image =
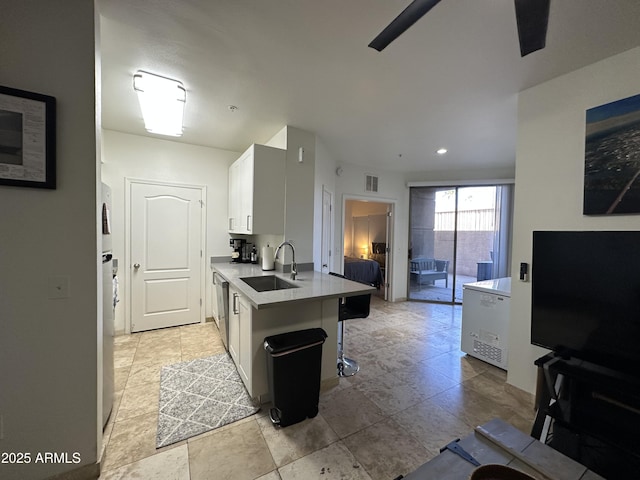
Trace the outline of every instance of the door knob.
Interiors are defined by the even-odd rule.
[[[138,263],[136,263],[133,265],[136,270],[140,267],[140,264]]]

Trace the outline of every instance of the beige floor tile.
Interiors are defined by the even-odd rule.
[[[489,368],[488,364],[480,360],[470,356],[460,351],[451,351],[429,359],[428,363],[430,367],[442,374],[457,381],[459,383],[483,373]]]
[[[501,418],[509,423],[516,413],[511,409],[495,402],[491,399],[466,386],[460,384],[431,398],[433,402],[462,420],[469,425],[474,427],[485,423],[494,418]]]
[[[124,334],[118,335],[114,337],[114,345],[115,347],[127,345],[132,348],[136,348],[139,342],[142,333],[135,333],[133,334]]]
[[[257,421],[274,460],[278,467],[288,464],[306,455],[322,448],[338,440],[338,437],[320,414],[314,418],[283,428],[274,426],[268,416],[259,417]]]
[[[126,368],[130,367],[134,360],[136,352],[136,348],[127,348],[125,349],[121,349],[117,351],[114,350],[114,366],[117,370],[117,368]]]
[[[153,455],[156,453],[156,447],[157,413],[150,413],[121,421],[117,421],[114,425],[106,452],[102,469],[106,471],[134,462]]]
[[[267,474],[259,477],[255,480],[281,480],[281,477],[276,469],[273,471]]]
[[[386,419],[342,440],[349,450],[374,480],[386,480],[410,473],[434,455],[392,419]]]
[[[154,383],[160,383],[160,374],[162,366],[155,362],[145,363],[139,362],[135,362],[131,367],[126,385],[127,389],[145,384]]]
[[[496,375],[496,372],[490,370],[478,376],[466,380],[463,385],[472,389],[500,405],[516,410],[522,407],[523,403],[523,397],[517,394],[514,389],[511,390],[505,387],[505,381]],[[491,367],[492,370],[500,370],[495,367]]]
[[[153,413],[157,414],[159,407],[159,382],[150,383],[133,386],[125,388],[119,408],[117,413],[116,422],[148,413]]]
[[[190,480],[190,476],[188,458],[188,448],[186,444],[157,454],[132,463],[113,470],[107,471],[99,477],[99,480],[125,480],[142,479],[165,480]]]
[[[404,411],[394,415],[392,417],[396,422],[423,445],[428,450],[435,456],[439,453],[439,449],[457,438],[462,438],[468,435],[472,430],[472,426],[467,424],[461,419],[452,414],[430,400],[426,400]]]
[[[377,405],[387,416],[404,410],[424,400],[423,394],[400,378],[392,374],[387,374],[375,380],[356,383],[355,388],[362,392],[365,396]]]
[[[179,341],[175,342],[168,341],[155,344],[148,344],[137,348],[134,360],[135,363],[155,363],[159,365],[166,365],[179,362],[181,361],[181,349]]]
[[[319,410],[322,416],[341,439],[384,419],[384,414],[377,405],[370,400],[361,392],[354,387],[337,389],[320,396]]]
[[[220,336],[215,325],[205,324],[204,328],[200,326],[193,327],[189,330],[182,329],[190,327],[181,327],[180,339],[183,345],[186,343],[196,343],[200,342],[202,343],[206,342],[207,343],[220,344],[221,342]]]
[[[337,442],[278,469],[278,471],[282,480],[306,480],[310,479],[325,480],[370,480],[371,478],[365,469],[359,463],[354,456],[342,442]]]
[[[130,366],[120,367],[114,368],[114,391],[121,391],[125,388],[131,368]]]
[[[151,344],[156,344],[159,342],[171,341],[178,342],[180,341],[180,332],[179,328],[164,328],[160,329],[142,332],[138,345],[138,347],[142,347]]]
[[[268,447],[256,422],[245,422],[233,428],[221,431],[197,440],[189,441],[189,460],[191,476],[191,480],[228,480],[251,480],[273,471],[275,466]]]
[[[183,346],[181,350],[181,357],[182,361],[186,361],[225,353],[226,351],[223,345],[215,345],[211,344],[205,345],[196,344],[192,345]]]
[[[459,384],[459,382],[449,377],[442,374],[430,366],[430,360],[417,363],[406,369],[397,372],[397,377],[408,385],[414,388],[422,395],[422,399],[427,399]]]

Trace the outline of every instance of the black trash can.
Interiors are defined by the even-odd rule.
[[[271,421],[275,424],[284,427],[316,416],[318,411],[323,343],[328,336],[322,328],[314,328],[265,337],[264,342],[264,347],[267,353],[267,368],[269,387],[273,405],[270,414]]]

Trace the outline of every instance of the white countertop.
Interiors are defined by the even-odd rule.
[[[253,306],[257,309],[275,307],[285,303],[344,297],[373,292],[375,288],[368,285],[313,271],[306,271],[298,273],[296,280],[291,280],[290,275],[275,271],[263,271],[259,265],[231,263],[215,263],[212,268],[223,277],[242,294],[247,297]],[[296,284],[299,288],[294,288],[261,292],[255,290],[239,278],[243,277],[266,276],[275,275],[290,283]]]
[[[511,289],[511,277],[503,277],[505,278],[500,278],[469,283],[464,284],[462,288],[475,290],[487,293],[491,293],[510,297]]]

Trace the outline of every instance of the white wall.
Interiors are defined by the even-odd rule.
[[[0,442],[0,452],[30,452],[34,461],[29,464],[0,463],[0,478],[21,480],[40,479],[85,466],[91,469],[97,460],[99,434],[98,421],[98,335],[101,316],[97,293],[100,274],[97,228],[97,196],[95,20],[93,2],[84,0],[48,2],[25,0],[3,3],[0,18],[0,85],[53,96],[57,102],[56,124],[57,188],[53,190],[0,186],[0,378],[0,412],[2,416],[4,437]],[[36,452],[79,452],[80,464],[34,463]],[[53,276],[67,276],[69,283],[69,298],[49,299],[48,281]]]
[[[585,136],[585,111],[590,108],[640,93],[640,48],[636,48],[527,90],[520,94],[519,102],[512,272],[519,272],[519,262],[531,263],[532,234],[533,230],[637,230],[640,226],[640,216],[582,216]],[[531,393],[535,390],[535,368],[532,362],[547,351],[530,345],[531,284],[515,281],[512,284],[508,382]]]
[[[284,239],[293,243],[296,249],[296,260],[298,264],[314,262],[314,189],[315,184],[316,138],[315,134],[292,126],[285,126],[270,139],[265,145],[286,150],[285,185],[285,224]],[[286,265],[291,263],[291,250],[287,248],[280,253],[277,262]],[[266,236],[258,236],[256,243],[263,247]],[[304,156],[303,161],[299,163],[299,148],[304,148]]]
[[[206,147],[185,144],[159,138],[153,138],[122,133],[110,130],[103,130],[102,180],[112,187],[113,199],[112,215],[113,231],[113,256],[119,259],[120,301],[116,309],[116,332],[120,333],[124,332],[129,313],[126,269],[130,262],[125,256],[125,202],[125,179],[150,180],[176,184],[206,186],[206,223],[205,284],[206,298],[205,313],[207,317],[211,316],[212,301],[209,263],[209,257],[230,256],[228,226],[228,167],[242,153]]]
[[[337,163],[329,150],[328,150],[320,137],[316,136],[316,144],[315,148],[316,152],[315,165],[314,188],[314,223],[313,248],[314,270],[318,271],[322,271],[321,259],[322,237],[322,205],[323,189],[333,194],[334,212],[335,213],[336,200],[335,173]],[[338,262],[342,258],[334,244],[332,247],[332,254],[329,266],[329,271],[337,272],[340,268]],[[338,226],[335,222],[335,214],[332,226],[334,233]]]

